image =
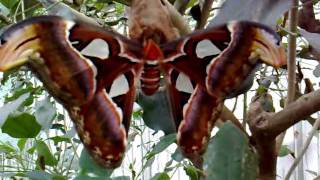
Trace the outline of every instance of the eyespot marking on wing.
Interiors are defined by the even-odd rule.
[[[191,82],[191,81],[188,76],[183,73],[180,73],[177,78],[176,83],[176,89],[180,91],[188,93],[192,93],[194,90],[193,86]]]
[[[121,75],[116,78],[111,86],[110,90],[108,94],[110,98],[115,97],[120,95],[125,94],[129,91],[129,84],[125,76],[123,75]]]
[[[219,54],[222,51],[214,45],[210,40],[206,39],[205,39],[201,41],[196,45],[196,54],[198,58],[203,58],[205,57]]]
[[[101,39],[95,39],[91,41],[85,48],[81,50],[81,54],[87,56],[96,57],[101,59],[105,59],[109,57],[110,52],[109,51],[109,46],[107,42]]]

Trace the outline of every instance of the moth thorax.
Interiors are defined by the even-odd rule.
[[[155,93],[159,88],[160,84],[160,74],[159,65],[155,65],[145,64],[144,68],[143,68],[140,80],[141,84],[141,88],[144,94],[147,95],[151,95]]]

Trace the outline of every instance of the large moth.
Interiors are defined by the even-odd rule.
[[[5,71],[20,65],[27,65],[36,74],[46,87],[49,93],[65,107],[76,126],[79,137],[94,159],[103,166],[110,168],[119,166],[124,155],[126,144],[126,137],[128,132],[137,85],[139,83],[143,94],[152,95],[160,88],[160,74],[164,75],[167,85],[171,107],[177,131],[177,141],[184,155],[191,159],[198,157],[205,151],[212,128],[219,115],[224,99],[238,90],[242,88],[242,84],[259,63],[265,63],[278,68],[286,62],[283,48],[279,46],[279,39],[276,33],[268,27],[257,23],[249,22],[232,22],[192,33],[186,36],[180,37],[172,24],[164,3],[160,0],[133,0],[129,23],[130,33],[130,38],[108,30],[88,24],[69,20],[54,16],[44,16],[31,18],[13,25],[1,35],[0,60],[0,70]]]

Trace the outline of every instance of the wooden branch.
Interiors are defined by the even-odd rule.
[[[290,34],[289,33],[288,46],[288,58],[287,62],[288,72],[288,88],[286,105],[287,105],[294,101],[295,96],[295,92],[296,68],[296,35]],[[292,7],[289,13],[289,31],[295,34],[297,33],[298,15],[298,10],[299,0],[292,0]],[[285,130],[277,139],[277,144],[276,149],[277,147],[277,153],[280,149],[285,135]]]
[[[91,24],[97,26],[99,26],[99,24],[93,19],[73,9],[67,5],[62,2],[61,2],[58,0],[37,0],[47,9],[48,13],[49,14],[54,15],[58,15],[68,19],[75,20]]]
[[[253,99],[252,103],[250,105],[248,113],[247,121],[251,131],[252,135],[250,142],[256,149],[259,156],[259,170],[258,179],[265,180],[274,180],[276,176],[276,165],[277,155],[275,147],[276,143],[275,138],[267,136],[260,132],[260,129],[255,128],[255,124],[260,124],[260,119],[256,117],[263,117],[267,119],[272,113],[266,112],[264,108],[263,104],[270,102],[273,103],[272,98],[269,94],[265,93],[264,94],[256,95]]]
[[[265,113],[255,114],[255,117],[251,117],[250,126],[255,133],[260,134],[264,137],[273,138],[289,128],[296,123],[302,120],[312,114],[320,110],[320,89],[310,93],[302,96],[294,102],[286,107],[281,111],[277,113]]]
[[[12,21],[7,17],[2,14],[0,14],[0,22],[1,20],[4,24],[8,25],[12,24]]]
[[[296,123],[300,121],[314,113],[320,110],[320,89],[310,93],[302,96],[294,102],[285,107],[283,110],[277,113],[266,112],[263,108],[263,103],[268,101],[268,94],[264,94],[254,98],[253,102],[251,103],[248,115],[248,122],[250,129],[252,133],[251,141],[253,146],[256,147],[259,157],[259,179],[275,179],[276,167],[277,152],[275,148],[276,144],[275,138],[280,134]]]
[[[205,0],[205,1],[202,7],[201,12],[201,16],[200,21],[197,22],[196,29],[203,29],[205,26],[209,17],[212,5],[214,1],[215,0]]]

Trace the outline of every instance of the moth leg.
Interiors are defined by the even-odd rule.
[[[209,95],[203,87],[197,85],[188,102],[184,107],[183,112],[183,119],[180,124],[178,131],[177,139],[178,143],[184,155],[192,160],[200,157],[204,153],[208,143],[213,126],[220,114],[223,104],[223,100],[219,98]]]

